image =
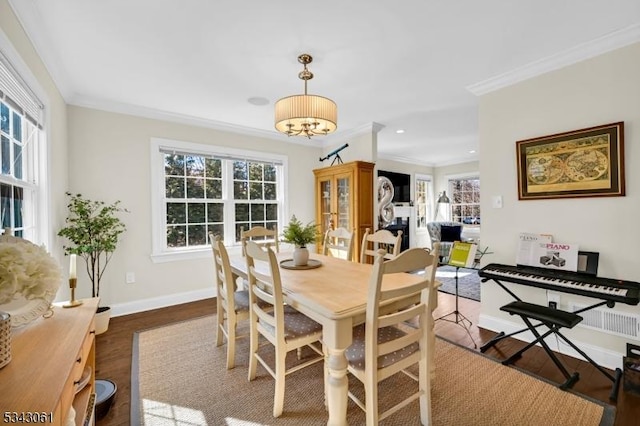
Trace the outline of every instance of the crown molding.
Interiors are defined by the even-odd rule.
[[[376,134],[382,130],[385,126],[379,123],[374,122],[370,122],[360,126],[335,133],[327,137],[324,141],[323,147],[327,147],[337,143],[344,142],[345,139],[362,135],[367,135]]]
[[[587,42],[540,60],[535,61],[521,67],[474,84],[467,86],[466,89],[475,95],[480,96],[544,74],[582,61],[640,41],[640,24],[634,24],[591,41]]]
[[[380,154],[378,154],[378,159],[382,159],[392,161],[409,164],[416,165],[427,167],[438,167],[437,163],[432,162],[428,162],[420,161],[414,158],[410,158],[399,156]]]
[[[308,139],[301,140],[301,138],[288,137],[274,130],[273,131],[253,128],[218,121],[210,119],[175,113],[141,106],[105,100],[101,100],[91,97],[75,96],[67,103],[74,106],[139,117],[176,123],[181,124],[206,128],[226,132],[281,141],[303,145],[308,145]]]
[[[418,161],[417,159],[398,156],[379,154],[377,158],[381,159],[399,162],[409,164],[435,168],[444,167],[476,162],[480,161],[476,153],[472,158],[459,158],[441,162],[432,162]]]

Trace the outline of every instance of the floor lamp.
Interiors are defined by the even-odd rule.
[[[436,204],[435,214],[434,217],[434,221],[438,221],[438,214],[441,209],[442,208],[445,214],[445,221],[449,219],[449,215],[446,213],[449,211],[450,201],[449,197],[447,196],[446,191],[442,191],[439,195]]]

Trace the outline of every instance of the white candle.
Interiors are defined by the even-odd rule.
[[[71,254],[70,257],[69,276],[69,278],[77,278],[76,265],[76,254]]]

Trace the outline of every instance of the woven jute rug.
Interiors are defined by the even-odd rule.
[[[272,418],[274,380],[258,363],[258,377],[250,383],[247,378],[248,354],[248,338],[239,340],[236,349],[236,367],[226,371],[226,345],[215,347],[215,317],[208,316],[139,332],[134,337],[132,380],[131,423],[149,426],[164,425],[252,426],[267,425],[325,425],[328,417],[324,407],[322,364],[318,363],[287,376],[283,416]],[[436,351],[436,377],[432,384],[433,425],[477,426],[562,425],[613,425],[615,408],[559,389],[555,386],[481,355],[437,338]],[[379,388],[381,404],[383,409],[405,393],[414,389],[416,384],[404,374],[383,381]],[[419,405],[414,403],[383,421],[383,425],[419,425]],[[350,401],[348,408],[349,425],[364,425],[364,413]],[[350,378],[350,390],[362,394],[362,387],[357,380]],[[287,362],[297,362],[294,350]],[[268,355],[271,348],[267,346],[262,350]],[[238,330],[246,333],[246,325]]]

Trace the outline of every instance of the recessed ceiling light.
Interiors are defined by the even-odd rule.
[[[265,98],[261,97],[252,97],[248,99],[248,102],[253,105],[260,106],[268,105],[269,104],[269,100]]]
[[[476,153],[476,151],[474,150],[470,150],[469,153],[472,154]]]
[[[396,130],[396,132],[397,134],[401,134],[405,132],[405,130],[403,129],[400,129]]]

